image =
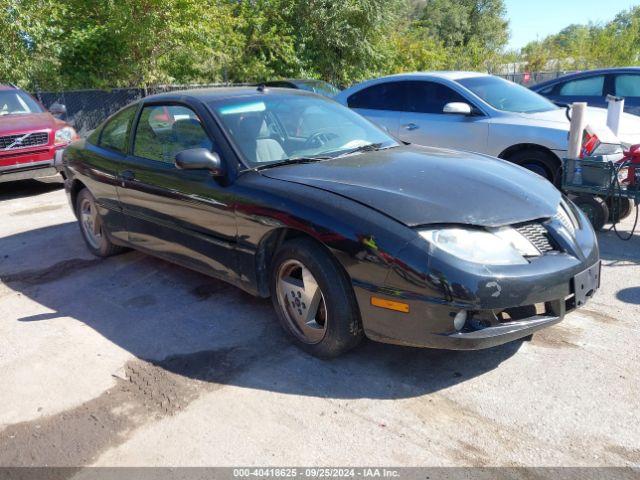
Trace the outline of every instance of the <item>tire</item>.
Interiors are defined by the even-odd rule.
[[[304,351],[321,358],[331,358],[339,356],[358,345],[363,337],[360,314],[351,283],[335,259],[319,245],[310,239],[294,239],[283,244],[275,254],[272,263],[270,280],[271,296],[275,310],[282,326],[295,344]]]
[[[610,213],[609,217],[609,221],[616,223],[623,220],[631,215],[634,207],[634,203],[631,199],[622,197],[617,197],[613,198],[609,197],[606,202]]]
[[[557,185],[560,178],[560,162],[553,154],[547,153],[541,150],[531,149],[518,151],[505,159],[530,170],[546,179],[555,185]]]
[[[600,231],[609,220],[609,209],[606,202],[602,198],[590,195],[579,195],[572,200],[585,214],[593,226],[594,230]]]
[[[84,188],[77,195],[75,208],[81,233],[86,245],[93,255],[100,257],[108,257],[122,252],[124,248],[114,244],[109,240],[107,232],[103,225],[102,220],[97,210],[94,197],[91,194],[88,189]],[[92,229],[94,233],[89,233]]]

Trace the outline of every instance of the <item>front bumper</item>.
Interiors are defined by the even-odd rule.
[[[578,213],[581,226],[570,239],[557,224],[551,230],[560,249],[532,260],[528,265],[499,267],[466,263],[453,258],[427,254],[427,246],[419,239],[409,244],[401,251],[403,260],[392,267],[383,287],[356,280],[354,286],[362,317],[365,334],[370,338],[381,342],[423,347],[469,350],[491,347],[527,336],[538,330],[562,320],[566,313],[584,305],[600,286],[600,263],[597,242],[593,231],[582,214]],[[372,305],[372,296],[405,304],[407,312],[392,311]],[[464,310],[469,317],[461,330],[455,328],[454,317]],[[419,270],[420,265],[428,265],[427,271]]]
[[[474,350],[492,347],[528,336],[537,331],[561,321],[567,313],[585,304],[596,293],[600,283],[600,260],[566,281],[566,288],[558,290],[555,284],[545,291],[539,289],[535,304],[517,304],[509,303],[489,309],[474,309],[472,305],[453,304],[422,297],[410,297],[402,299],[380,290],[374,292],[363,284],[354,286],[362,312],[365,334],[374,341],[410,346],[457,350]],[[369,299],[373,296],[391,299],[409,304],[409,312],[403,313],[373,307]],[[458,332],[453,325],[453,317],[462,310],[466,310],[468,316],[465,326]]]
[[[51,147],[47,146],[42,149],[21,151],[18,156],[14,155],[0,156],[0,183],[5,182],[29,179],[41,179],[55,176],[62,172],[62,154],[65,147]]]
[[[48,160],[41,162],[36,162],[28,164],[24,164],[7,167],[0,167],[0,183],[5,182],[29,179],[38,179],[56,176],[60,171],[54,167],[54,160]]]

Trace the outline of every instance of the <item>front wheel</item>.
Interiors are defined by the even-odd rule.
[[[273,304],[281,324],[296,345],[313,355],[324,358],[335,357],[355,347],[362,339],[363,335],[358,307],[352,287],[346,275],[332,256],[319,245],[309,239],[296,239],[283,244],[274,256],[271,272],[271,291]]]

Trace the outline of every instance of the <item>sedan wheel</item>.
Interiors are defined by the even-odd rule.
[[[121,252],[123,248],[112,243],[109,237],[101,217],[99,213],[94,199],[88,189],[84,188],[78,194],[76,200],[76,214],[82,235],[89,250],[95,255],[101,257],[106,257]]]
[[[539,150],[531,149],[518,151],[506,159],[521,166],[541,176],[557,186],[560,180],[560,164],[559,159],[555,158],[550,154]]]
[[[79,209],[81,226],[86,240],[93,248],[98,249],[100,246],[102,239],[102,231],[96,208],[92,201],[86,197],[81,200]]]
[[[278,301],[292,332],[303,342],[313,344],[320,342],[324,337],[327,327],[327,317],[325,300],[321,290],[316,280],[309,270],[300,262],[296,260],[288,260],[281,265],[278,272],[277,295]]]
[[[356,346],[363,337],[360,315],[354,292],[348,277],[335,258],[320,244],[309,238],[299,238],[284,243],[275,254],[271,263],[271,280],[270,287],[274,306],[281,324],[296,345],[309,353],[322,358],[335,357]]]

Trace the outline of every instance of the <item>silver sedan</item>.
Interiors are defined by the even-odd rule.
[[[566,116],[566,111],[543,97],[521,86],[498,77],[475,72],[428,72],[394,75],[363,82],[340,93],[335,99],[380,125],[402,140],[412,143],[483,153],[508,160],[532,170],[553,182],[557,181],[561,160],[568,148],[569,121]],[[640,118],[625,113],[621,125],[620,139],[627,144],[640,143]],[[589,107],[588,123],[605,124],[607,113],[605,109]]]

